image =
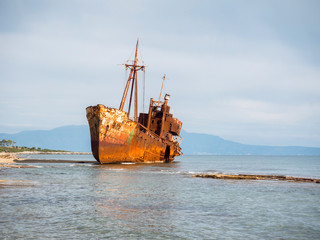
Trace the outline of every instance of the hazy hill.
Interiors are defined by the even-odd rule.
[[[0,139],[9,139],[15,141],[17,146],[37,147],[60,150],[91,152],[89,129],[89,127],[85,125],[80,126],[65,126],[57,128],[50,130],[42,130],[24,131],[14,134],[8,134],[0,133]]]
[[[251,145],[243,144],[223,139],[217,136],[207,134],[191,133],[186,132],[182,131],[181,136],[182,134],[183,140],[181,146],[182,146],[184,154],[203,154],[226,155],[320,155],[320,148],[309,147],[289,146],[284,147],[274,146]]]
[[[320,155],[320,148],[291,146],[285,147],[269,146],[247,145],[223,139],[217,136],[205,134],[182,132],[183,141],[181,145],[182,151],[185,155],[198,154],[232,155]],[[78,151],[91,152],[89,128],[86,124],[79,126],[65,126],[49,130],[24,131],[16,134],[10,134],[0,133],[0,139],[9,139],[15,141],[17,146],[37,147],[60,150]]]

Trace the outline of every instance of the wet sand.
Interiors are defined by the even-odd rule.
[[[15,163],[86,163],[90,164],[95,163],[100,164],[96,161],[83,161],[67,160],[56,160],[40,159],[17,159],[12,161]]]
[[[93,163],[97,163],[98,165],[97,161],[84,161],[64,160],[58,160],[38,159],[26,159],[18,157],[18,154],[8,153],[0,153],[0,167],[7,167],[20,168],[33,167],[33,166],[13,165],[11,164],[24,163],[88,163],[92,164]],[[22,153],[25,154],[29,154],[27,153]],[[76,154],[78,153],[74,153],[72,154]],[[34,154],[33,151],[32,154]],[[40,154],[42,153],[37,153]],[[55,153],[50,153],[53,154]],[[85,154],[87,153],[82,153]]]
[[[15,160],[23,160],[23,159],[18,157],[16,154],[10,153],[0,153],[0,164],[3,164],[14,163]]]
[[[93,153],[89,152],[50,152],[34,151],[26,151],[17,153],[19,155],[29,155],[27,154],[33,155],[37,154],[42,155],[40,154],[47,155],[90,155]]]

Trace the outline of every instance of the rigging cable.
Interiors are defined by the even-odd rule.
[[[145,66],[142,56],[142,52],[140,48],[140,46],[138,46],[139,51],[138,51],[140,56],[140,60],[141,64],[143,67],[142,72],[143,70],[143,95],[142,104],[143,114],[145,111]]]
[[[127,71],[127,67],[125,67],[125,72],[124,73],[125,75],[124,76],[123,87],[125,87],[127,79],[127,73],[128,75]]]
[[[143,76],[143,114],[145,111],[145,69],[143,69],[143,73],[144,71]]]

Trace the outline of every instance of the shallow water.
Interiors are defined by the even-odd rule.
[[[0,236],[5,239],[51,239],[55,238],[78,239],[101,239],[105,238],[116,239],[320,239],[320,184],[273,181],[245,181],[193,178],[191,174],[212,172],[233,173],[272,174],[292,176],[320,178],[320,157],[280,157],[234,156],[182,156],[175,163],[165,164],[131,164],[109,165],[66,163],[24,163],[38,168],[0,168],[0,179],[23,180],[19,183],[0,188]],[[38,158],[73,160],[78,161],[93,160],[91,155],[37,155]]]

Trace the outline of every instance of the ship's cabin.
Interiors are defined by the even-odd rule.
[[[154,101],[152,97],[150,100],[149,113],[140,113],[138,121],[142,125],[153,132],[161,137],[166,138],[173,141],[174,136],[179,136],[182,127],[182,123],[176,117],[175,119],[171,113],[170,115],[170,108],[167,104],[170,97],[167,93],[164,98],[164,102],[158,101]]]

